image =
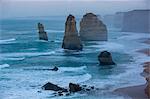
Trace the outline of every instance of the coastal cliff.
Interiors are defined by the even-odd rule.
[[[141,32],[148,33],[146,32],[150,33],[150,23],[149,25],[150,21],[150,10],[132,10],[134,11],[125,12],[124,15],[123,22],[123,26],[122,31],[125,32]]]

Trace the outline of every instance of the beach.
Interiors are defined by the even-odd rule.
[[[128,96],[132,98],[133,99],[149,99],[149,98],[145,93],[145,89],[147,85],[145,84],[142,85],[132,86],[116,89],[115,92],[117,92],[119,94],[123,94]],[[150,56],[150,48],[144,48],[146,49],[141,49],[136,52],[138,52],[147,55],[145,56]],[[140,43],[146,43],[144,44],[150,45],[150,39],[148,38],[142,42]],[[142,64],[143,66],[144,71],[143,69],[144,72],[146,70],[144,69],[146,65],[149,66],[150,64],[150,60],[149,62],[145,62]],[[149,68],[147,72],[150,72]]]

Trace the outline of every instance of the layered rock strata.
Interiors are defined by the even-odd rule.
[[[81,40],[86,41],[106,41],[107,39],[107,29],[105,24],[100,20],[98,18],[95,14],[91,13],[88,13],[84,15],[80,23],[80,30],[79,35],[80,33]]]
[[[62,48],[72,50],[82,50],[83,46],[82,47],[82,43],[79,36],[78,35],[78,30],[77,32],[75,17],[73,15],[69,15],[67,18],[65,25],[65,31],[63,41]]]
[[[46,32],[45,32],[43,24],[39,23],[38,24],[39,35],[39,39],[42,40],[48,41],[48,37]]]

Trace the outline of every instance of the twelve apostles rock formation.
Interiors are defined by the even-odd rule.
[[[81,40],[86,41],[106,41],[107,39],[107,29],[105,24],[100,20],[98,18],[95,14],[91,13],[88,13],[84,15],[80,23],[80,33],[79,31],[81,39]]]
[[[83,46],[82,47],[82,43],[79,36],[78,35],[78,30],[77,32],[75,17],[73,15],[69,15],[67,18],[65,25],[65,32],[63,40],[62,48],[72,50],[82,50]]]
[[[39,36],[40,41],[41,40],[45,40],[48,41],[48,37],[46,32],[45,32],[43,24],[39,23],[38,24]]]
[[[100,53],[98,57],[99,63],[100,61],[100,65],[115,65],[115,64],[112,59],[111,53],[106,51],[104,51]]]

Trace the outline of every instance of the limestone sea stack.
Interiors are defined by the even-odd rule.
[[[48,41],[48,37],[46,32],[45,32],[43,24],[39,23],[38,24],[39,35],[39,39],[42,40]]]
[[[107,29],[105,24],[100,20],[98,18],[95,14],[91,13],[88,13],[84,15],[80,23],[80,33],[79,31],[81,39],[81,40],[86,41],[106,41],[107,39]]]
[[[112,59],[111,53],[107,51],[104,51],[100,53],[98,57],[98,59],[100,63],[100,65],[115,65],[115,64]]]
[[[65,25],[65,30],[62,46],[62,48],[72,50],[82,50],[83,46],[82,47],[82,43],[79,36],[78,35],[78,30],[77,32],[75,17],[73,15],[69,15],[67,18]]]

